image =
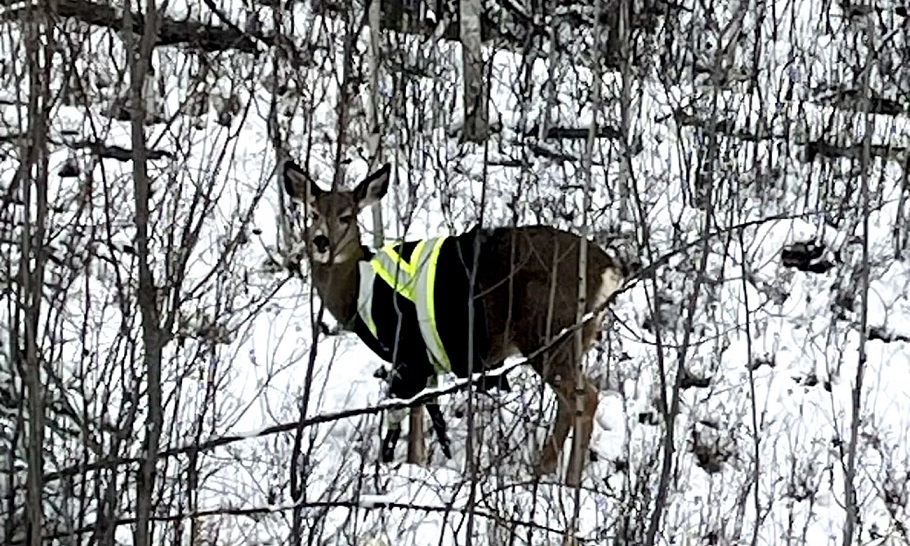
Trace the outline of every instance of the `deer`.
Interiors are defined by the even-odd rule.
[[[387,163],[361,180],[353,189],[324,190],[298,165],[288,158],[281,169],[284,189],[292,201],[303,206],[307,216],[301,243],[309,263],[311,282],[322,303],[342,328],[356,333],[374,352],[390,362],[389,395],[402,399],[411,399],[433,384],[441,366],[463,379],[480,372],[495,370],[509,357],[523,356],[538,377],[556,393],[557,413],[532,469],[540,477],[557,472],[567,435],[574,433],[564,484],[578,487],[588,458],[599,391],[581,369],[583,355],[598,342],[613,299],[630,273],[631,261],[610,254],[595,242],[588,240],[583,301],[587,313],[596,315],[581,326],[581,351],[572,335],[555,339],[557,333],[575,327],[579,299],[579,267],[582,236],[548,225],[484,227],[477,225],[462,234],[392,243],[374,251],[362,244],[358,213],[381,201],[390,187],[391,165]],[[410,408],[408,462],[427,462],[419,403]],[[441,415],[434,401],[426,406],[439,436]],[[473,333],[473,351],[466,349]]]

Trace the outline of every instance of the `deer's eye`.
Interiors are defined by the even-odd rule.
[[[319,215],[317,212],[311,211],[308,214],[310,221],[314,222],[319,220]]]
[[[351,224],[354,220],[354,216],[349,214],[350,215],[344,215],[339,218],[339,221],[344,224],[347,225]]]

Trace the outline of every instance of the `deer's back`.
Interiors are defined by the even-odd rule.
[[[372,313],[378,336],[396,355],[393,365],[401,368],[400,397],[410,397],[423,387],[432,372],[432,366],[426,356],[427,339],[421,329],[416,305],[433,306],[427,313],[454,373],[462,378],[467,374],[469,358],[482,367],[496,366],[512,353],[533,351],[550,334],[555,334],[574,323],[578,298],[578,267],[581,238],[577,234],[547,226],[525,226],[514,228],[473,229],[461,235],[447,238],[442,244],[434,265],[433,289],[428,298],[413,303],[379,278],[374,279],[372,295]],[[606,276],[619,281],[619,266],[596,244],[589,242],[587,257],[587,289],[589,310],[603,302],[602,291]],[[413,241],[394,247],[408,262],[418,242]],[[477,266],[472,289],[471,272],[475,262]],[[479,242],[479,254],[474,262],[475,242]]]
[[[503,357],[518,351],[527,352],[535,342],[541,342],[548,334],[553,335],[575,323],[578,298],[579,249],[582,238],[576,234],[549,226],[502,227],[486,231],[480,246],[477,286],[483,297],[489,330],[493,340],[493,352]],[[587,246],[586,289],[588,311],[598,307],[609,294],[621,283],[621,265],[590,239]]]

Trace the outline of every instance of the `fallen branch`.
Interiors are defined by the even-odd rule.
[[[820,157],[837,158],[848,158],[859,159],[863,152],[863,144],[844,146],[828,143],[821,139],[793,143],[805,147],[805,161],[812,162]],[[737,123],[732,120],[719,120],[714,126],[715,132],[720,135],[750,142],[757,142],[769,140],[787,140],[786,136],[774,132],[764,124],[756,131],[743,127],[737,127]],[[907,148],[899,146],[872,144],[870,150],[870,155],[885,160],[903,161],[907,154]],[[707,129],[707,121],[696,116],[681,111],[674,115],[675,120],[679,125]]]
[[[543,137],[545,139],[578,140],[586,140],[589,136],[590,129],[587,127],[564,127],[556,126],[547,128]],[[622,137],[619,130],[610,126],[598,126],[596,131],[595,138],[605,138],[614,140],[618,140]],[[535,137],[539,135],[540,130],[538,125],[534,125],[525,132],[525,136],[530,137]]]
[[[859,89],[839,89],[827,94],[820,94],[810,99],[813,103],[831,106],[838,109],[859,112],[867,112],[873,114],[891,116],[897,116],[907,114],[907,109],[902,101],[875,95],[864,99]],[[864,100],[868,100],[868,108],[864,109],[863,104]]]
[[[96,156],[103,159],[115,159],[119,161],[125,162],[133,160],[133,150],[116,145],[112,146],[99,142],[84,142],[72,146],[75,148],[87,148]],[[165,150],[147,150],[144,156],[149,159],[162,159],[166,158],[170,159],[174,159],[174,154]]]
[[[877,340],[887,343],[899,342],[910,343],[910,336],[905,335],[891,331],[890,331],[883,326],[874,326],[869,328],[868,334],[868,338],[870,341]]]
[[[273,41],[270,36],[240,32],[238,28],[230,28],[189,20],[181,21],[168,17],[160,17],[160,26],[155,46],[176,45],[187,45],[207,52],[233,50],[255,54],[259,51],[253,37],[268,44]],[[88,0],[57,0],[50,4],[56,16],[76,19],[84,23],[120,31],[125,27],[123,12],[109,5]],[[17,0],[0,0],[0,6],[10,7],[2,14],[6,18],[14,17],[25,11],[16,7]],[[142,14],[132,13],[131,18],[133,32],[141,33],[144,26],[144,18]]]
[[[863,146],[861,143],[848,146],[841,146],[828,143],[819,139],[806,143],[806,157],[807,161],[812,161],[820,156],[832,158],[850,158],[858,160],[862,157],[863,151]],[[899,146],[881,145],[871,144],[869,153],[871,157],[879,157],[885,160],[889,160],[903,161],[907,154],[907,148]]]
[[[775,134],[764,124],[756,131],[743,127],[738,127],[735,121],[728,119],[721,119],[714,122],[713,129],[717,134],[751,142],[758,142],[766,140],[776,139],[781,140],[786,138],[783,135]],[[709,121],[682,110],[677,110],[673,115],[674,120],[680,125],[704,129],[708,129]]]
[[[83,141],[85,142],[69,143],[66,144],[69,148],[80,149],[88,148],[92,154],[100,158],[109,159],[113,159],[122,162],[127,162],[132,160],[133,156],[133,150],[116,145],[107,145],[103,143],[95,141]],[[150,149],[146,153],[146,157],[150,160],[154,160],[174,157],[173,153],[163,150]]]

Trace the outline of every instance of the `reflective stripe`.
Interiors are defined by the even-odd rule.
[[[448,373],[451,369],[451,364],[438,333],[435,310],[435,285],[438,256],[446,237],[441,237],[418,242],[409,261],[405,260],[395,249],[395,244],[386,245],[369,261],[373,271],[398,293],[414,303],[417,313],[418,322],[430,359],[438,373]],[[360,300],[365,297],[365,288],[361,283]],[[361,274],[362,283],[366,275]],[[360,303],[359,308],[366,307]],[[428,247],[430,252],[424,252]],[[372,287],[369,295],[372,297]]]
[[[378,339],[377,332],[372,316],[372,306],[373,288],[376,276],[376,273],[370,263],[361,261],[359,264],[360,276],[357,311],[361,318],[368,328],[374,337]]]
[[[451,364],[439,335],[436,322],[435,305],[435,291],[436,267],[440,250],[445,238],[441,237],[434,240],[431,249],[429,258],[426,267],[421,267],[417,276],[416,294],[419,304],[416,305],[418,320],[428,351],[436,365],[437,369],[446,372],[451,371]]]
[[[421,240],[412,253],[412,263],[407,262],[397,253],[392,245],[387,245],[380,250],[371,261],[374,271],[394,290],[409,300],[414,302],[414,284],[416,280],[414,273],[415,268],[413,264],[419,257],[426,242]]]

